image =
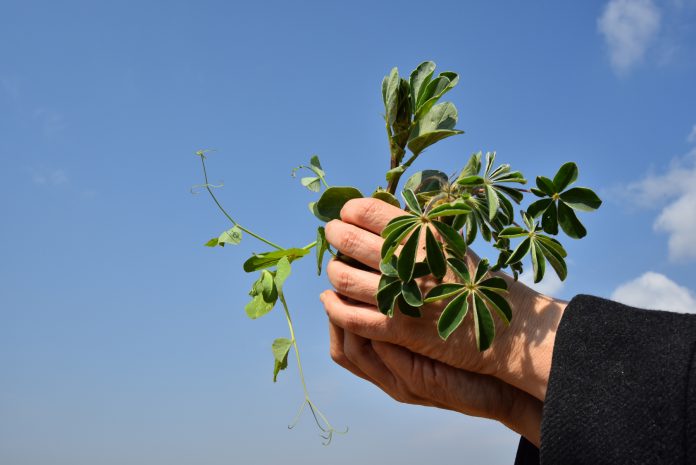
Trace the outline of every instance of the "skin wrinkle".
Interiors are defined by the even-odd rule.
[[[476,352],[473,330],[473,311],[468,313],[462,325],[447,342],[429,336],[444,306],[442,302],[423,306],[423,318],[417,319],[396,312],[392,319],[382,315],[374,306],[379,275],[376,269],[381,258],[380,250],[383,240],[378,234],[390,220],[405,213],[398,208],[373,199],[357,199],[347,202],[341,213],[343,219],[329,222],[326,227],[327,240],[343,253],[371,267],[375,272],[360,270],[339,261],[331,261],[327,267],[328,278],[341,295],[326,290],[322,298],[332,325],[344,327],[343,346],[349,350],[345,358],[335,354],[342,349],[332,337],[332,357],[336,357],[353,372],[357,371],[399,401],[440,407],[468,414],[496,419],[538,445],[540,433],[541,401],[545,395],[556,328],[566,304],[537,293],[503,273],[492,273],[504,278],[508,284],[514,316],[509,327],[499,318],[494,317],[497,336],[492,348],[482,353]],[[421,290],[425,292],[438,282],[431,277],[418,279]],[[388,383],[370,358],[380,359],[382,369],[392,373],[393,380]],[[473,274],[479,258],[470,250],[465,260]],[[367,341],[358,348],[350,346],[357,340]],[[424,255],[424,248],[422,242],[417,253],[421,259]],[[476,399],[471,399],[472,389],[479,389]],[[454,281],[452,273],[448,270],[445,280]]]

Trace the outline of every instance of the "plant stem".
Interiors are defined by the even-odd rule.
[[[296,417],[295,421],[297,421],[305,406],[309,405],[311,411],[317,425],[327,436],[323,436],[326,441],[325,445],[329,444],[334,433],[342,434],[348,431],[337,431],[331,424],[323,413],[319,410],[311,399],[307,388],[302,366],[300,356],[300,354],[295,335],[294,328],[287,303],[281,290],[278,297],[283,306],[286,319],[289,329],[291,339],[296,358],[300,378],[304,394],[304,401]]]
[[[256,234],[235,221],[223,207],[214,194],[209,184],[206,166],[205,164],[204,155],[199,155],[201,160],[205,183],[204,186],[220,210],[228,219],[232,224],[247,234],[268,245],[278,250],[284,250],[284,248]]]
[[[417,158],[419,154],[413,154],[406,162],[400,165],[404,167],[404,171],[401,173],[394,174],[391,180],[389,181],[387,191],[393,195],[395,195],[398,184],[402,175],[411,165]]]
[[[305,250],[308,250],[316,246],[317,245],[317,241],[315,241],[309,244],[302,248]]]

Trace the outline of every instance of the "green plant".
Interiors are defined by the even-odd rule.
[[[507,281],[492,273],[508,268],[516,280],[522,270],[525,257],[530,255],[535,283],[544,279],[547,261],[562,281],[567,277],[566,252],[556,237],[561,229],[569,237],[578,239],[586,236],[586,230],[573,211],[591,211],[600,207],[601,201],[592,190],[582,187],[569,188],[578,178],[578,167],[572,162],[563,164],[553,178],[537,176],[536,188],[526,189],[524,176],[506,164],[496,166],[494,152],[472,154],[459,174],[451,176],[436,170],[426,170],[410,175],[401,192],[406,212],[389,222],[381,234],[384,239],[380,269],[382,274],[377,294],[379,311],[391,317],[397,310],[411,317],[419,317],[424,304],[451,298],[438,318],[437,331],[444,341],[460,326],[471,308],[477,350],[484,351],[490,347],[495,338],[494,313],[506,324],[514,317],[507,296]],[[441,140],[463,132],[455,128],[458,119],[456,107],[450,102],[439,102],[443,95],[457,85],[458,74],[444,71],[435,77],[435,63],[423,62],[411,73],[409,79],[401,78],[396,67],[381,83],[390,153],[390,167],[386,174],[387,189],[378,187],[371,196],[400,207],[401,203],[395,195],[402,176],[424,150]],[[239,244],[244,233],[271,247],[268,252],[253,255],[242,264],[245,272],[260,272],[250,291],[251,300],[244,309],[252,320],[268,314],[280,300],[289,328],[290,338],[276,338],[271,345],[274,359],[273,380],[287,367],[290,349],[294,349],[305,398],[292,427],[305,407],[309,407],[328,444],[336,431],[311,400],[305,382],[292,320],[283,291],[284,284],[291,271],[291,263],[315,250],[317,273],[321,274],[324,255],[327,251],[341,260],[341,255],[332,251],[327,243],[323,226],[317,227],[316,240],[304,247],[284,248],[242,226],[231,217],[216,198],[206,174],[206,151],[198,151],[205,182],[203,186],[233,226],[205,244],[210,247]],[[329,186],[318,156],[313,156],[309,164],[293,169],[292,176],[299,170],[310,171],[299,182],[311,191],[321,193],[317,200],[309,204],[310,211],[321,221],[339,219],[342,206],[351,199],[365,197],[357,188],[345,186]],[[482,259],[472,274],[465,262],[467,249],[479,235],[485,241],[491,243],[497,252],[495,260]],[[416,280],[428,275],[439,282],[424,296]],[[516,214],[515,205],[521,204],[526,193],[540,198]],[[426,259],[417,262],[417,250],[424,242]],[[459,282],[441,282],[449,269]],[[514,248],[511,240],[520,240]]]

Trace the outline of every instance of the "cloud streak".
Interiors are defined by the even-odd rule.
[[[617,74],[624,75],[643,61],[647,50],[659,33],[661,21],[661,13],[651,0],[610,0],[597,22],[598,32],[604,37],[612,67]]]
[[[629,305],[642,308],[673,311],[683,313],[696,313],[696,299],[692,291],[685,287],[679,285],[662,274],[649,271],[635,279],[618,286],[612,294],[610,299]]]
[[[56,187],[68,184],[70,182],[66,172],[61,169],[55,169],[53,170],[33,170],[32,177],[33,184],[40,185],[51,186]]]
[[[669,259],[674,262],[681,262],[696,260],[696,206],[696,147],[685,156],[673,161],[665,173],[648,176],[642,180],[631,184],[627,186],[628,196],[642,206],[647,207],[661,207],[661,210],[653,225],[656,231],[668,233],[668,239]]]

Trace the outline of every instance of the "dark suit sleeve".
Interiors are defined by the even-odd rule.
[[[560,323],[555,342],[550,378],[543,412],[540,457],[540,464],[696,464],[696,316],[633,308],[600,298],[580,294],[570,302]],[[521,441],[518,455],[521,464],[534,463],[528,443]]]

